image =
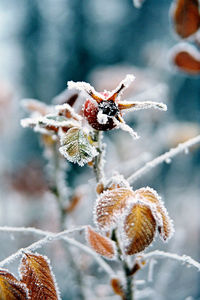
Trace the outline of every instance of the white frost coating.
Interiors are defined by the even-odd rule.
[[[157,225],[157,227],[159,226],[161,230],[160,238],[161,238],[163,242],[167,242],[173,235],[175,230],[174,231],[174,227],[172,219],[169,217],[167,209],[165,207],[164,203],[161,198],[158,194],[154,189],[147,186],[148,187],[140,188],[140,189],[135,191],[136,195],[136,199],[143,199],[141,200],[150,204],[152,203],[145,197],[140,194],[140,192],[148,192],[152,193],[155,198],[158,202],[159,203],[154,203],[155,205],[154,209],[152,206],[152,213],[156,221]],[[165,235],[164,230],[163,221],[161,213],[158,212],[158,208],[164,214],[168,221],[170,230],[169,235],[166,240],[162,237]]]
[[[81,166],[91,161],[94,157],[98,155],[98,153],[94,146],[91,145],[87,139],[87,137],[85,137],[83,132],[79,132],[77,140],[72,139],[74,140],[68,141],[67,138],[67,134],[66,134],[61,131],[59,131],[61,145],[62,145],[59,149],[60,153],[68,160],[73,163],[77,163]]]
[[[82,156],[78,153],[78,154],[74,156],[70,156],[68,153],[68,151],[69,145],[66,145],[59,148],[60,153],[68,160],[73,163],[77,163],[79,166],[83,166],[87,163],[91,161],[92,159],[93,158],[98,155],[98,153],[95,148],[91,146],[89,150],[89,155],[84,157],[80,157]]]
[[[117,228],[120,223],[123,217],[124,209],[125,211],[125,206],[121,205],[117,205],[117,207],[115,207],[116,203],[115,195],[115,190],[107,190],[102,193],[99,196],[96,200],[96,202],[93,211],[94,222],[97,227],[100,231],[109,231],[112,229]],[[124,200],[127,206],[132,200],[133,196],[129,194],[130,195],[126,195],[126,192],[124,187],[117,189],[117,193],[120,199],[123,195],[124,196]],[[109,218],[103,223],[97,220],[104,216],[108,216],[109,214]],[[111,213],[110,215],[108,211],[110,207],[114,207],[112,215]]]
[[[8,282],[12,285],[13,283],[20,287],[24,290],[26,294],[27,300],[31,300],[30,292],[25,283],[23,283],[19,281],[18,280],[13,273],[8,270],[4,268],[0,268],[2,269],[0,270],[10,274],[14,277],[14,280],[10,279],[11,278],[6,278]]]
[[[127,89],[130,85],[135,79],[135,76],[131,74],[127,74],[125,78],[126,79],[123,79],[115,89],[111,91],[110,95],[112,95],[118,92],[119,90],[120,92],[118,94],[118,100],[119,98],[119,97],[125,89]]]
[[[22,261],[23,258],[27,258],[26,257],[25,253],[32,255],[32,254],[35,255],[40,256],[47,262],[50,272],[50,274],[53,280],[54,285],[56,292],[56,294],[58,298],[58,300],[61,300],[60,291],[57,284],[56,278],[52,270],[51,264],[49,258],[47,256],[43,255],[40,254],[36,252],[32,253],[31,251],[25,251],[27,252],[23,253],[21,260]],[[20,263],[19,267],[18,272],[20,276],[20,278],[21,278],[23,274],[21,274],[27,271],[25,270],[21,271],[20,268],[21,263]],[[41,288],[43,288],[43,286],[44,285],[40,284],[39,280],[34,283],[39,286]]]
[[[73,108],[67,103],[65,103],[61,105],[56,105],[55,107],[56,111],[61,112],[66,111],[70,112],[70,113],[72,116],[73,117],[80,121],[83,119],[82,116],[81,116],[75,112]]]
[[[125,179],[123,175],[122,175],[117,172],[113,172],[113,174],[111,178],[110,178],[108,182],[105,183],[105,187],[108,188],[112,186],[113,185],[120,186],[118,187],[123,187],[131,189],[130,185],[129,184],[126,179]]]
[[[125,220],[132,211],[135,206],[138,205],[144,206],[148,207],[151,211],[153,215],[157,224],[158,224],[157,222],[161,222],[162,224],[161,216],[160,219],[158,215],[156,215],[156,219],[153,212],[154,211],[156,211],[156,205],[153,203],[149,203],[138,198],[134,197],[129,203],[127,206],[125,211],[124,211],[122,223],[125,224]],[[127,235],[125,231],[124,225],[123,225],[121,226],[120,227],[120,235],[122,243],[124,249],[123,250],[130,244],[130,240]],[[132,224],[130,225],[134,227],[134,224]],[[155,234],[156,232],[155,230],[154,237],[155,239]]]
[[[80,125],[80,123],[75,120],[69,119],[62,117],[65,119],[61,120],[55,120],[50,118],[54,116],[54,115],[49,114],[44,117],[39,117],[38,120],[39,125],[43,126],[53,126],[58,128],[59,127],[79,127]]]
[[[157,250],[150,252],[137,257],[138,260],[144,260],[149,259],[153,257],[160,258],[167,258],[179,261],[186,265],[195,267],[199,272],[200,270],[200,263],[196,261],[189,256],[185,255],[180,256],[180,255],[173,253],[166,252]]]
[[[89,225],[84,225],[86,226],[82,226],[75,228],[63,231],[57,234],[45,231],[32,228],[32,232],[35,234],[46,236],[44,238],[28,246],[29,247],[19,249],[19,250],[10,256],[0,262],[0,267],[2,267],[7,264],[11,263],[16,259],[20,257],[25,252],[30,251],[34,251],[51,242],[54,241],[61,239],[66,242],[77,247],[93,257],[99,264],[107,273],[110,277],[115,276],[116,276],[114,272],[108,264],[98,255],[93,250],[77,241],[73,239],[66,236],[66,235],[74,232],[79,231],[85,230],[85,228]],[[20,227],[18,232],[26,232],[27,230],[24,231],[24,227]],[[13,226],[14,232],[16,232],[18,228]],[[5,227],[10,230],[10,233],[12,231],[12,227]],[[31,228],[29,226],[28,231],[31,232]]]
[[[93,87],[88,83],[84,82],[80,82],[68,81],[68,89],[76,89],[80,91],[86,92],[88,95],[92,96],[92,94],[93,94],[99,98],[103,99],[104,101],[105,99],[105,98],[102,94],[95,91],[94,87]]]
[[[131,108],[127,109],[127,111],[134,111],[146,109],[150,109],[152,108],[160,110],[167,111],[167,105],[161,102],[147,101],[142,102],[138,101],[139,102],[133,101],[134,102],[128,101],[123,101],[122,104],[133,104],[135,105]]]
[[[137,132],[134,131],[130,126],[125,123],[120,122],[115,118],[113,118],[114,122],[117,126],[117,128],[123,129],[122,130],[127,132],[135,139],[139,139],[139,137],[137,133]]]
[[[20,123],[23,128],[32,127],[36,126],[38,123],[39,118],[25,118],[21,120],[20,119]]]
[[[97,115],[97,117],[98,123],[102,124],[106,124],[108,121],[108,117],[105,113],[104,115],[103,113],[100,109]]]
[[[149,171],[153,168],[170,158],[170,159],[174,157],[178,154],[182,152],[185,152],[185,149],[187,149],[195,145],[196,144],[200,143],[200,135],[197,136],[185,142],[180,144],[175,148],[173,148],[167,152],[156,158],[151,161],[147,162],[144,166],[135,172],[135,173],[128,177],[127,181],[131,184],[132,184],[144,174]]]
[[[200,53],[196,47],[188,43],[187,43],[181,42],[183,43],[180,43],[174,46],[171,50],[169,55],[171,59],[169,60],[173,61],[178,53],[181,52],[186,52],[196,59],[196,60],[200,61]]]

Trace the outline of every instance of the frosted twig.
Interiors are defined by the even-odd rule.
[[[157,263],[158,262],[154,259],[151,259],[149,263],[148,279],[149,283],[150,282],[154,281],[153,280],[154,267]]]
[[[180,144],[175,148],[170,149],[169,151],[156,158],[151,161],[147,162],[145,165],[130,176],[127,179],[127,181],[131,184],[132,184],[144,174],[163,162],[168,160],[174,157],[178,154],[182,152],[184,152],[189,148],[195,145],[196,144],[200,143],[200,135],[197,136],[185,142]]]
[[[53,241],[61,239],[66,242],[77,247],[93,257],[97,262],[108,274],[111,277],[115,275],[113,271],[109,265],[95,252],[91,249],[85,245],[79,242],[72,238],[67,237],[66,235],[72,233],[76,231],[80,231],[84,230],[87,226],[79,226],[81,227],[72,228],[74,229],[65,230],[59,233],[53,233],[34,228],[28,227],[26,228],[22,227],[16,228],[18,227],[0,227],[0,231],[3,232],[9,232],[11,233],[16,232],[20,232],[25,233],[30,232],[34,234],[40,235],[44,235],[45,237],[44,238],[37,241],[28,246],[29,247],[19,249],[19,250],[0,262],[0,267],[4,267],[7,264],[11,263],[16,259],[20,257],[24,252],[29,251],[34,251],[48,243],[52,242]]]
[[[42,230],[32,227],[13,227],[5,226],[1,226],[0,228],[0,232],[13,233],[17,232],[18,233],[24,233],[24,234],[28,233],[32,233],[38,235],[44,235],[45,232]]]
[[[105,159],[104,161],[105,150],[105,146],[103,143],[103,133],[95,130],[94,132],[94,136],[93,138],[96,143],[97,143],[97,147],[98,155],[94,157],[94,162],[93,167],[96,178],[97,184],[98,182],[102,182],[105,180],[104,167]]]
[[[189,256],[185,255],[180,256],[180,255],[173,253],[166,252],[157,250],[150,252],[142,255],[141,258],[139,256],[137,259],[145,260],[153,257],[162,258],[167,258],[179,261],[186,265],[195,267],[199,272],[200,270],[200,263],[196,261]]]

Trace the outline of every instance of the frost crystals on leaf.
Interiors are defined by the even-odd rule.
[[[62,135],[61,138],[61,145],[62,145],[59,149],[61,154],[68,160],[74,163],[78,163],[81,166],[89,162],[98,154],[95,148],[90,143],[87,136],[83,131],[81,128],[75,127],[70,129],[67,133]]]
[[[116,255],[116,247],[114,242],[108,238],[103,236],[96,232],[89,226],[88,226],[86,230],[86,237],[89,244],[97,253],[103,256],[108,259],[115,259]]]
[[[27,287],[30,291],[32,300],[45,299],[52,300],[56,300],[60,299],[59,296],[55,281],[54,276],[50,268],[49,262],[48,262],[47,258],[39,254],[25,253],[22,259],[20,267],[21,281],[28,286]]]
[[[0,299],[5,300],[14,300],[18,299],[22,300],[26,300],[30,299],[28,290],[25,284],[17,280],[11,273],[6,270],[1,269],[0,272]]]
[[[153,214],[156,219],[160,216],[161,218],[161,225],[157,220],[157,226],[160,237],[165,241],[169,240],[173,234],[174,232],[173,223],[171,219],[169,217],[166,209],[160,197],[154,189],[147,187],[135,191],[135,194],[136,198],[146,202],[150,204],[155,204],[155,211],[153,211]]]
[[[154,238],[156,230],[156,221],[149,206],[144,202],[140,201],[133,204],[129,212],[125,218],[124,223],[124,230],[125,238],[124,243],[125,245],[124,250],[126,255],[132,255],[142,251],[151,244]]]
[[[116,188],[114,189],[108,190],[101,193],[97,200],[94,216],[95,216],[95,222],[100,230],[109,230],[116,227],[118,220],[119,222],[119,218],[123,213],[125,208],[129,201],[134,195],[134,193],[131,188]]]

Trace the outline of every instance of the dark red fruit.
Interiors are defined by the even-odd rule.
[[[99,104],[89,99],[85,101],[84,108],[84,115],[91,126],[93,128],[100,131],[104,131],[111,130],[117,126],[114,122],[112,117],[118,116],[119,112],[118,108],[116,105],[113,100],[105,101],[107,100],[102,100]],[[108,116],[108,119],[107,123],[103,124],[99,123],[97,117],[98,113],[101,109],[102,113]]]

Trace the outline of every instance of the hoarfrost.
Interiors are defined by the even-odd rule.
[[[108,116],[106,114],[102,114],[104,113],[100,110],[97,115],[97,117],[98,123],[102,124],[106,124],[108,121]]]
[[[89,95],[91,96],[93,95],[97,96],[97,97],[105,100],[105,98],[102,94],[95,91],[94,87],[93,87],[88,83],[84,82],[80,82],[68,81],[68,88],[71,89],[76,89],[80,91],[85,92]]]
[[[63,113],[61,112],[66,111],[70,112],[71,116],[80,121],[83,119],[80,115],[76,113],[72,107],[67,103],[65,103],[61,105],[56,105],[55,107],[56,111]]]
[[[120,96],[124,90],[125,89],[129,87],[131,83],[135,80],[135,76],[131,74],[127,74],[125,78],[125,79],[122,80],[116,88],[117,89],[112,90],[111,93],[112,95],[116,93],[118,94],[118,100]]]
[[[62,135],[61,138],[61,145],[62,145],[59,149],[60,153],[68,160],[73,163],[77,163],[81,166],[82,166],[90,161],[96,156],[98,155],[98,153],[96,149],[90,144],[86,134],[79,128],[75,127],[70,129],[67,133]]]
[[[127,108],[127,110],[132,111],[134,111],[148,109],[152,108],[160,110],[167,111],[167,105],[161,102],[157,102],[149,101],[140,102],[123,101],[122,104],[127,105],[132,105],[130,104],[134,105],[130,108]]]
[[[144,174],[149,171],[153,168],[170,158],[170,159],[177,155],[178,154],[185,151],[186,147],[188,149],[196,144],[200,143],[200,135],[197,136],[185,142],[180,144],[175,148],[170,149],[169,151],[156,158],[151,161],[147,162],[144,166],[135,172],[135,173],[128,177],[127,181],[131,184],[136,180],[142,176]]]
[[[123,129],[122,130],[127,132],[135,139],[139,139],[139,137],[137,133],[137,132],[134,131],[130,126],[123,122],[123,123],[118,121],[115,117],[114,120],[114,121],[117,126],[117,128]]]

